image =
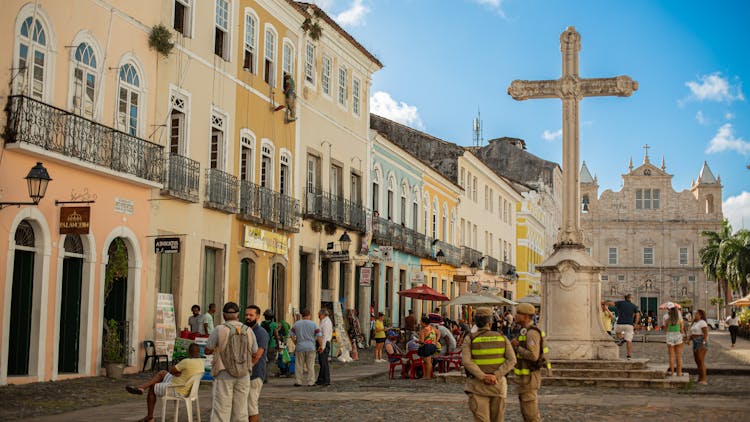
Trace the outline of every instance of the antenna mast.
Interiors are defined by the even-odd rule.
[[[481,147],[483,143],[482,126],[481,113],[478,107],[478,112],[477,116],[473,121],[473,146],[477,147]]]

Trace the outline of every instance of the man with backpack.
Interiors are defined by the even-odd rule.
[[[218,422],[228,422],[248,419],[247,399],[250,386],[250,380],[249,376],[253,365],[252,358],[259,348],[253,331],[239,321],[239,306],[233,302],[227,302],[223,308],[224,324],[216,326],[209,336],[205,351],[206,355],[213,354],[214,356],[211,374],[214,378],[212,411],[211,420]]]

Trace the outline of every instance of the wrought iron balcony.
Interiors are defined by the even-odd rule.
[[[255,184],[248,181],[241,181],[240,189],[239,217],[245,220],[291,232],[298,232],[300,219],[300,206],[299,201],[293,198]]]
[[[461,267],[462,256],[461,249],[446,242],[442,241],[438,241],[435,245],[435,252],[437,253],[438,250],[442,250],[445,258],[445,263],[454,267]]]
[[[43,149],[144,179],[159,183],[163,182],[164,170],[163,147],[32,98],[20,95],[9,96],[7,108],[8,119],[5,137],[7,143],[26,143]]]
[[[485,272],[487,272],[498,275],[501,275],[500,270],[500,261],[494,257],[488,256],[485,259]]]
[[[206,170],[206,199],[204,203],[204,207],[220,210],[229,213],[237,213],[238,185],[236,177],[232,175],[217,169],[210,168]]]
[[[502,261],[500,271],[501,269],[501,275],[508,277],[516,274],[516,267],[508,262]]]
[[[305,200],[304,217],[318,220],[324,222],[329,222],[342,227],[360,232],[365,232],[365,219],[366,211],[361,205],[345,199],[342,197],[317,189],[307,189]]]
[[[200,163],[189,158],[175,154],[171,154],[168,159],[168,169],[163,188],[161,193],[192,202],[199,202],[200,167]]]
[[[469,266],[474,262],[477,266],[481,263],[478,261],[482,258],[483,254],[480,252],[468,247],[465,246],[461,247],[462,253],[462,258],[461,263]]]

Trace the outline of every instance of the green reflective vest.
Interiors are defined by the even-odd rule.
[[[534,363],[518,357],[517,363],[513,373],[518,376],[527,376],[533,371],[539,370],[544,367],[551,371],[551,363],[547,360],[545,355],[548,354],[549,350],[544,344],[545,332],[540,330],[536,326],[532,326],[527,329],[530,330],[535,330],[539,332],[541,338],[540,345],[540,350],[538,360]],[[526,348],[527,335],[523,334],[517,337],[521,347]]]
[[[486,374],[493,374],[505,361],[505,352],[506,342],[504,337],[499,333],[487,330],[488,331],[481,331],[474,336],[471,341],[471,354],[473,362],[478,365],[481,370]]]

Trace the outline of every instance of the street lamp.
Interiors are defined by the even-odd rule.
[[[340,237],[339,240],[342,252],[343,251],[348,251],[351,243],[351,239],[346,230]]]
[[[437,262],[441,264],[445,263],[445,259],[446,260],[444,252],[443,252],[442,249],[438,250],[436,254],[436,258]]]
[[[473,277],[474,276],[477,274],[479,268],[476,261],[473,261],[470,266],[470,270]]]
[[[10,206],[33,205],[37,205],[45,195],[47,190],[48,184],[51,179],[46,169],[41,162],[37,162],[31,169],[26,177],[28,193],[32,201],[30,202],[0,202],[0,209]]]

